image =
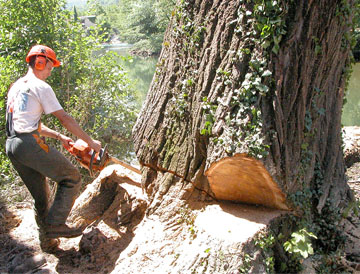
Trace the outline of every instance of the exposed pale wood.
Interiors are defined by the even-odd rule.
[[[271,177],[261,162],[244,154],[238,154],[234,156],[225,158],[217,162],[212,164],[205,174],[208,178],[211,188],[217,199],[234,201],[255,204],[263,205],[274,208],[287,210],[290,208],[286,205],[285,196],[281,190]]]
[[[253,239],[258,235],[267,230],[274,220],[286,214],[286,212],[269,208],[226,202],[205,203],[192,200],[181,200],[176,197],[182,192],[181,184],[177,184],[171,187],[163,198],[165,202],[161,203],[156,198],[151,204],[158,204],[156,211],[147,214],[142,222],[136,227],[134,239],[120,255],[112,273],[133,273],[135,268],[140,273],[170,273],[174,274],[205,273],[237,273],[243,262],[243,254],[251,254],[252,258],[251,267],[246,273],[265,273],[265,264],[259,246],[254,245]]]
[[[110,157],[111,162],[116,163],[114,164],[118,164],[128,169],[130,169],[130,170],[139,174],[141,174],[140,170],[120,160],[115,157]]]
[[[114,229],[118,228],[113,219],[121,219],[124,208],[123,202],[127,200],[130,204],[130,207],[135,204],[139,207],[146,205],[146,199],[140,187],[141,176],[138,174],[127,169],[120,165],[110,165],[101,172],[95,181],[88,185],[82,194],[77,198],[70,216],[69,215],[68,221],[78,226],[84,227],[100,219],[108,219]],[[136,208],[131,211],[136,211]],[[135,203],[134,200],[139,201]]]

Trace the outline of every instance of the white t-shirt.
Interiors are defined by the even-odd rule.
[[[13,110],[13,116],[14,130],[19,133],[27,133],[37,130],[42,113],[48,114],[62,109],[51,86],[44,81],[32,75],[28,75],[17,80],[10,89],[8,93],[7,108]]]

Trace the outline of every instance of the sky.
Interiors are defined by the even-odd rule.
[[[88,0],[67,0],[67,7],[73,7],[75,5],[77,7],[84,7],[86,5],[87,1]]]

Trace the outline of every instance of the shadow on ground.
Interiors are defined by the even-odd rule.
[[[70,267],[74,273],[105,273],[110,272],[114,269],[117,259],[122,251],[127,247],[134,235],[131,231],[123,234],[120,239],[112,239],[104,235],[99,229],[94,227],[88,232],[83,235],[79,243],[79,251],[74,248],[67,250],[60,250],[54,254],[59,260],[56,269],[57,273],[68,273]]]
[[[119,207],[120,211],[116,210],[99,219],[90,226],[86,228],[82,236],[77,238],[72,239],[60,238],[61,243],[58,250],[51,253],[47,253],[42,251],[39,244],[37,228],[31,202],[16,203],[8,204],[0,196],[0,273],[103,273],[110,272],[115,268],[116,262],[120,255],[130,243],[134,236],[133,230],[141,220],[144,214],[140,214],[138,219],[132,216],[133,202],[131,199],[126,199],[127,193],[123,188],[119,196]]]
[[[17,227],[21,224],[21,220],[13,211],[15,210],[9,210],[7,205],[2,197],[0,197],[0,251],[0,273],[20,273],[23,269],[19,268],[22,263],[26,262],[28,266],[31,265],[38,264],[42,261],[37,254],[37,250],[31,246],[16,239],[10,234],[12,230]],[[22,208],[27,208],[32,206],[27,203],[19,203],[14,209],[22,210]]]

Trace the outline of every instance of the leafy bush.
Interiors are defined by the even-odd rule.
[[[109,5],[104,7],[107,19],[107,20],[119,35],[121,41],[137,45],[137,51],[150,51],[156,53],[160,53],[164,33],[171,17],[171,13],[175,6],[175,1],[171,0],[149,0],[145,1],[139,0],[120,0],[117,4]]]
[[[116,56],[110,54],[100,55],[94,53],[102,41],[101,29],[93,29],[90,35],[86,35],[83,28],[70,11],[65,10],[65,0],[13,0],[9,1],[0,1],[0,61],[0,107],[1,114],[0,126],[2,133],[0,139],[0,163],[2,167],[1,177],[12,171],[8,167],[7,158],[4,151],[5,135],[5,108],[6,96],[9,85],[27,72],[27,65],[25,61],[26,54],[34,44],[43,44],[53,48],[63,66],[54,69],[51,77],[47,80],[54,90],[64,109],[72,115],[89,134],[103,142],[111,142],[111,153],[117,155],[123,154],[130,155],[132,147],[128,145],[130,139],[131,129],[136,117],[135,101],[132,96],[134,92],[133,86],[122,67],[116,61]],[[64,131],[57,120],[50,115],[45,117],[43,123],[60,131]]]

